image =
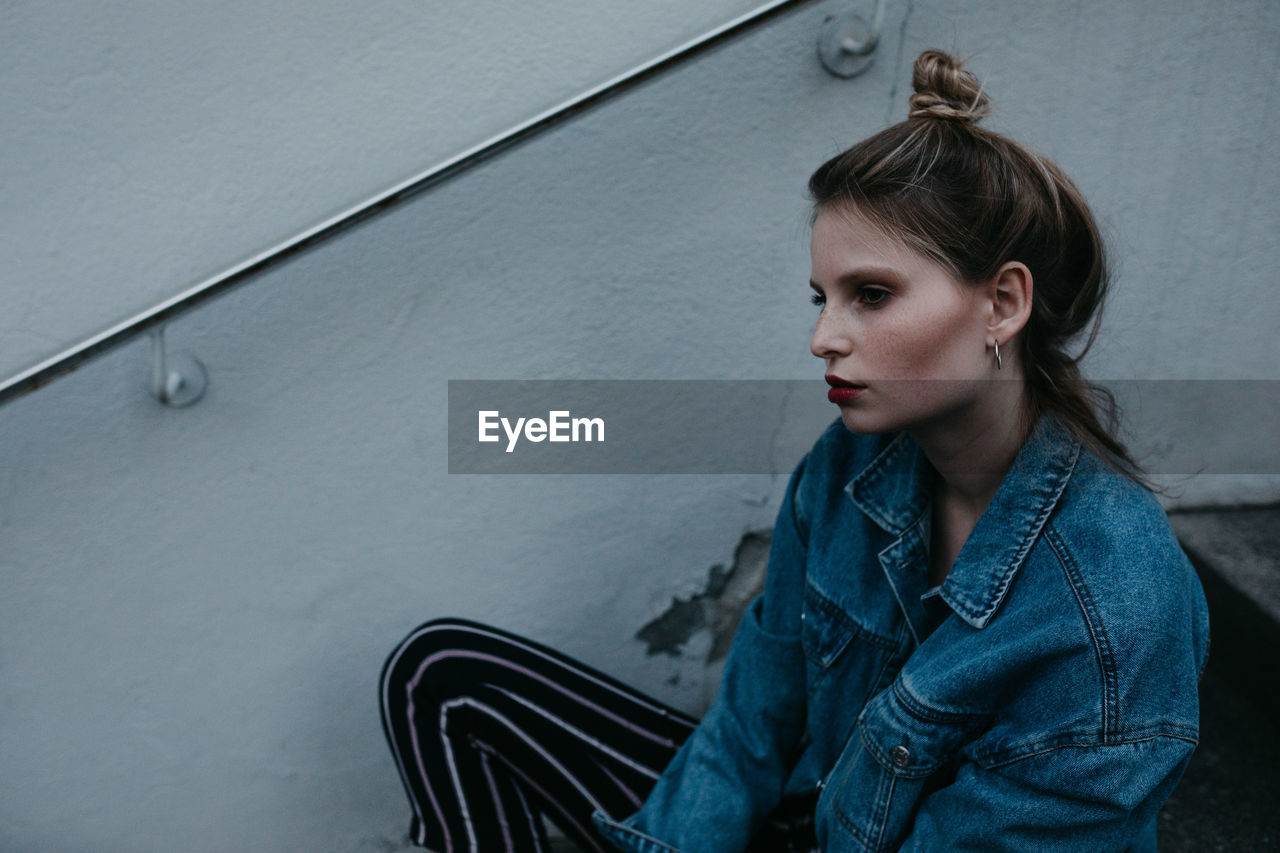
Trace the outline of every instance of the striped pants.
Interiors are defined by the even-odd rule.
[[[499,629],[457,618],[431,621],[414,630],[388,658],[379,683],[383,726],[412,808],[411,841],[441,853],[487,853],[549,850],[543,815],[584,850],[605,852],[613,849],[595,830],[589,816],[596,808],[616,819],[635,812],[697,721],[555,651]],[[812,850],[812,801],[784,801],[760,830],[750,849],[775,853]]]

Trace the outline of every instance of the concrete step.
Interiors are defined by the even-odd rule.
[[[1254,702],[1233,688],[1216,669],[1218,662],[1211,658],[1201,685],[1201,736],[1199,745],[1182,780],[1159,815],[1159,848],[1162,853],[1215,853],[1219,851],[1280,851],[1280,729]]]
[[[1210,659],[1231,686],[1257,703],[1272,721],[1280,721],[1280,535],[1280,505],[1259,507],[1172,512],[1169,519],[1182,545],[1198,572],[1210,607]]]
[[[1188,769],[1160,816],[1160,844],[1161,853],[1213,853],[1217,851],[1280,851],[1280,506],[1170,512],[1171,523],[1200,577],[1210,609],[1210,657],[1201,686],[1201,741]]]

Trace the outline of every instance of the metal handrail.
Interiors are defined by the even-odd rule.
[[[78,367],[82,363],[172,319],[352,227],[458,175],[508,149],[622,93],[659,74],[704,53],[768,21],[814,0],[776,0],[672,49],[577,96],[547,110],[502,133],[488,139],[439,164],[333,216],[290,239],[265,250],[112,327],[28,369],[0,384],[0,404],[43,386]]]

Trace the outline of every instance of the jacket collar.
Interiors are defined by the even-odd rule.
[[[975,628],[984,628],[1000,606],[1013,579],[1062,494],[1081,452],[1081,445],[1054,414],[1044,412],[965,543],[939,593],[953,611]],[[899,539],[881,554],[882,562],[901,554],[900,574],[910,559],[912,573],[921,573],[911,587],[923,589],[927,560],[929,520],[925,515],[931,508],[931,466],[918,444],[905,432],[900,432],[844,488],[855,505],[877,525]],[[898,594],[909,619],[917,601],[909,604]],[[895,573],[890,565],[884,565],[893,584]],[[914,538],[916,547],[903,547]]]

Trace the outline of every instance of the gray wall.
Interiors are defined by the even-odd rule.
[[[755,7],[755,0],[610,0],[459,0],[283,3],[240,0],[93,2],[89,0],[11,0],[0,7],[0,188],[0,246],[6,314],[0,337],[0,380],[257,253],[539,112]]]
[[[769,526],[800,445],[780,447],[774,474],[731,476],[448,476],[445,455],[446,381],[471,378],[815,378],[812,356],[804,179],[823,158],[905,114],[910,58],[929,45],[970,53],[1000,112],[990,122],[1053,156],[1079,183],[1112,237],[1120,271],[1106,326],[1088,365],[1092,376],[1131,379],[1274,380],[1277,175],[1273,145],[1280,6],[1264,3],[1126,3],[1103,5],[890,4],[887,36],[874,69],[853,82],[832,79],[816,63],[812,45],[830,4],[818,4],[659,80],[287,265],[173,324],[168,338],[208,364],[212,386],[190,410],[166,410],[147,397],[148,348],[137,341],[0,410],[0,848],[8,850],[385,850],[400,846],[409,814],[378,724],[374,680],[385,654],[414,624],[445,613],[484,619],[554,645],[692,712],[701,709],[715,681],[701,633],[677,657],[649,656],[632,634],[679,597],[701,591],[711,565],[729,563],[744,532]],[[1258,473],[1183,481],[1181,502],[1275,500],[1277,477]],[[101,246],[92,232],[55,242],[84,271]],[[1213,436],[1245,456],[1261,450],[1264,435],[1242,429]],[[1184,418],[1207,429],[1212,412]],[[104,193],[101,218],[117,215]]]

